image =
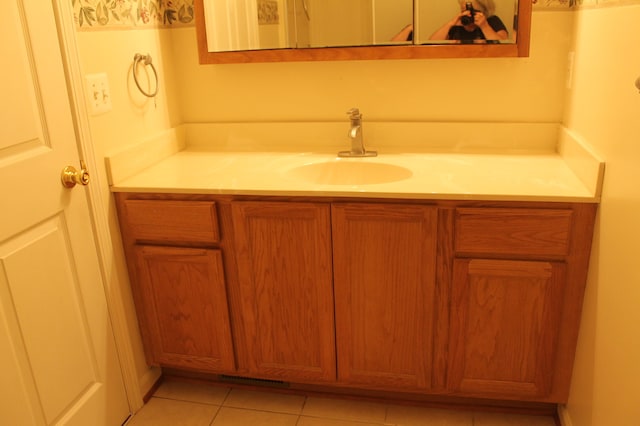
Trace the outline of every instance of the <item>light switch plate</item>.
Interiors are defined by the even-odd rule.
[[[575,52],[571,50],[568,54],[567,61],[566,84],[566,89],[571,90],[573,85],[574,64],[575,60]]]
[[[87,95],[89,106],[90,115],[98,115],[112,110],[111,94],[110,93],[107,75],[106,73],[99,73],[97,74],[92,74],[86,75]]]

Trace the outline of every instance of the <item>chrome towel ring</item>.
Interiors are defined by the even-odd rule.
[[[134,57],[134,62],[132,71],[135,83],[140,92],[144,95],[151,98],[156,96],[158,91],[158,77],[157,72],[154,65],[153,65],[151,56],[149,54],[145,55],[139,54],[141,53],[136,53]],[[155,89],[151,94],[143,89],[140,84],[137,77],[137,70],[138,64],[142,61],[145,66],[150,66],[153,72],[155,79]]]

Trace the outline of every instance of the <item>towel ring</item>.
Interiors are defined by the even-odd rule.
[[[136,53],[134,57],[134,62],[132,71],[135,83],[141,93],[147,97],[151,98],[156,96],[158,91],[158,77],[157,72],[154,65],[153,65],[151,56],[149,54],[145,55],[139,54],[141,53]],[[137,76],[137,65],[142,61],[145,66],[149,65],[153,72],[155,79],[155,89],[153,93],[149,93],[142,88],[138,81]]]

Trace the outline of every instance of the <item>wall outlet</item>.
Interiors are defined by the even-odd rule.
[[[98,74],[94,74],[86,75],[87,93],[89,108],[91,115],[98,115],[112,110],[112,104],[107,75],[106,73],[100,73]]]

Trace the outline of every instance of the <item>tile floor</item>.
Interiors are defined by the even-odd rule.
[[[171,379],[166,379],[146,405],[127,422],[126,426],[308,426],[444,426],[555,426],[554,420],[549,417],[513,415],[465,411],[454,411],[408,406],[287,394],[265,391],[253,391]]]

